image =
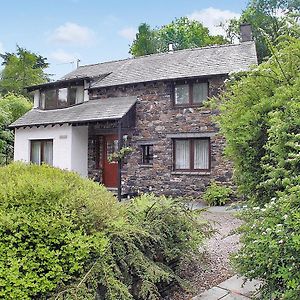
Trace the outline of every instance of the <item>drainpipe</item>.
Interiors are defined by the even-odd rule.
[[[121,185],[122,180],[121,175],[122,163],[122,159],[118,160],[118,201],[121,201],[121,197],[122,189]],[[122,120],[121,118],[118,122],[118,148],[119,152],[121,150],[123,145],[122,146],[123,141],[122,132]]]

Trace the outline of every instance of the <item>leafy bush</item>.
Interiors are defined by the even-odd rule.
[[[270,59],[247,74],[243,73],[234,76],[229,82],[221,107],[222,115],[218,118],[227,142],[227,152],[234,162],[235,172],[240,191],[249,199],[250,208],[241,217],[247,222],[241,227],[243,247],[233,260],[238,272],[250,278],[258,278],[263,280],[264,284],[261,291],[263,299],[299,299],[300,291],[300,276],[299,265],[300,241],[299,236],[300,215],[299,211],[300,205],[300,101],[299,93],[300,87],[300,41],[295,39],[282,37],[286,40],[275,49],[271,49],[273,54]]]
[[[258,207],[254,207],[243,213],[242,218],[246,221],[240,230],[243,234],[241,239],[243,246],[239,253],[232,259],[237,270],[251,279],[256,278],[263,279],[264,285],[262,288],[262,294],[261,299],[299,299],[300,291],[300,255],[300,185],[299,183],[296,187],[289,188],[287,192],[281,194],[278,199],[274,199],[262,208]]]
[[[218,120],[227,142],[226,152],[233,162],[235,171],[235,178],[238,184],[239,191],[249,198],[258,203],[265,203],[276,196],[277,191],[283,191],[287,185],[286,181],[300,171],[299,157],[300,127],[300,100],[299,96],[300,84],[300,55],[300,41],[290,38],[279,45],[277,49],[273,49],[274,55],[266,62],[249,72],[235,75],[229,81],[227,85],[227,91],[222,98],[221,114]]]
[[[213,181],[206,190],[203,195],[203,198],[208,205],[213,206],[225,205],[230,199],[230,195],[232,194],[232,189],[228,187],[220,185]]]
[[[178,263],[191,252],[196,251],[203,238],[209,235],[210,229],[208,225],[198,221],[197,212],[190,211],[183,203],[162,197],[143,196],[128,203],[118,203],[113,195],[104,188],[91,181],[80,178],[77,174],[45,166],[27,165],[16,163],[0,169],[0,298],[17,299],[95,299],[96,295],[102,299],[161,299],[160,292],[168,284],[181,282],[178,272]]]

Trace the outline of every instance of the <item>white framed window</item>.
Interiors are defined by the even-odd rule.
[[[174,170],[189,171],[210,171],[210,138],[188,138],[186,139],[173,139],[174,159]]]
[[[31,140],[30,143],[30,161],[33,163],[40,165],[43,163],[45,163],[49,165],[53,165],[53,140],[47,139],[49,140]]]
[[[175,83],[174,88],[174,106],[194,106],[202,104],[204,100],[208,99],[208,82],[183,82],[185,83],[178,82],[180,83]]]

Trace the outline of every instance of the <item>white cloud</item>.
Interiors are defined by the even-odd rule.
[[[65,51],[61,49],[55,51],[51,53],[50,54],[50,58],[52,58],[54,60],[59,63],[68,63],[75,62],[78,58],[79,60],[79,54],[75,53],[70,53]]]
[[[66,23],[56,28],[50,36],[50,41],[63,44],[85,45],[91,44],[94,40],[95,38],[95,34],[92,30],[87,27],[81,26],[75,23],[70,22],[66,22]]]
[[[117,33],[124,38],[125,38],[131,41],[135,39],[137,31],[137,29],[132,27],[127,27],[122,29]]]
[[[188,18],[192,20],[196,20],[200,22],[205,26],[209,28],[210,33],[214,35],[224,35],[225,33],[224,29],[220,26],[220,23],[225,23],[230,19],[234,18],[238,18],[240,15],[237,13],[233,12],[229,10],[222,10],[211,7],[197,11],[192,12],[188,17]]]

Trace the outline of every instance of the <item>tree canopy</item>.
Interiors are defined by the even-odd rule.
[[[17,46],[17,49],[15,53],[11,53],[7,52],[3,54],[0,54],[0,56],[3,60],[2,64],[4,68],[0,74],[0,94],[4,95],[9,92],[12,92],[17,94],[28,95],[24,88],[31,85],[43,83],[49,81],[48,74],[45,73],[45,69],[49,66],[47,59],[24,48]]]
[[[247,7],[243,12],[240,18],[230,20],[228,29],[227,30],[227,37],[232,40],[239,36],[240,32],[240,24],[244,23],[248,23],[252,25],[253,35],[256,44],[259,62],[262,62],[263,60],[271,55],[270,45],[275,45],[280,42],[280,38],[284,35],[288,35],[300,38],[300,32],[295,30],[295,26],[291,26],[296,23],[299,18],[300,8],[300,0],[250,0]]]
[[[9,93],[4,96],[5,97],[0,98],[0,165],[8,162],[12,159],[13,149],[13,144],[14,136],[12,131],[6,127],[27,112],[32,106],[28,99],[21,95],[16,95]]]
[[[186,18],[188,17],[181,17],[170,23],[159,28],[151,29],[150,25],[143,23],[139,26],[137,35],[130,48],[129,53],[136,57],[156,53],[167,52],[169,44],[173,44],[174,49],[178,50],[199,47],[216,44],[224,44],[228,41],[223,37],[219,35],[210,35],[208,28],[204,27],[200,22]]]

